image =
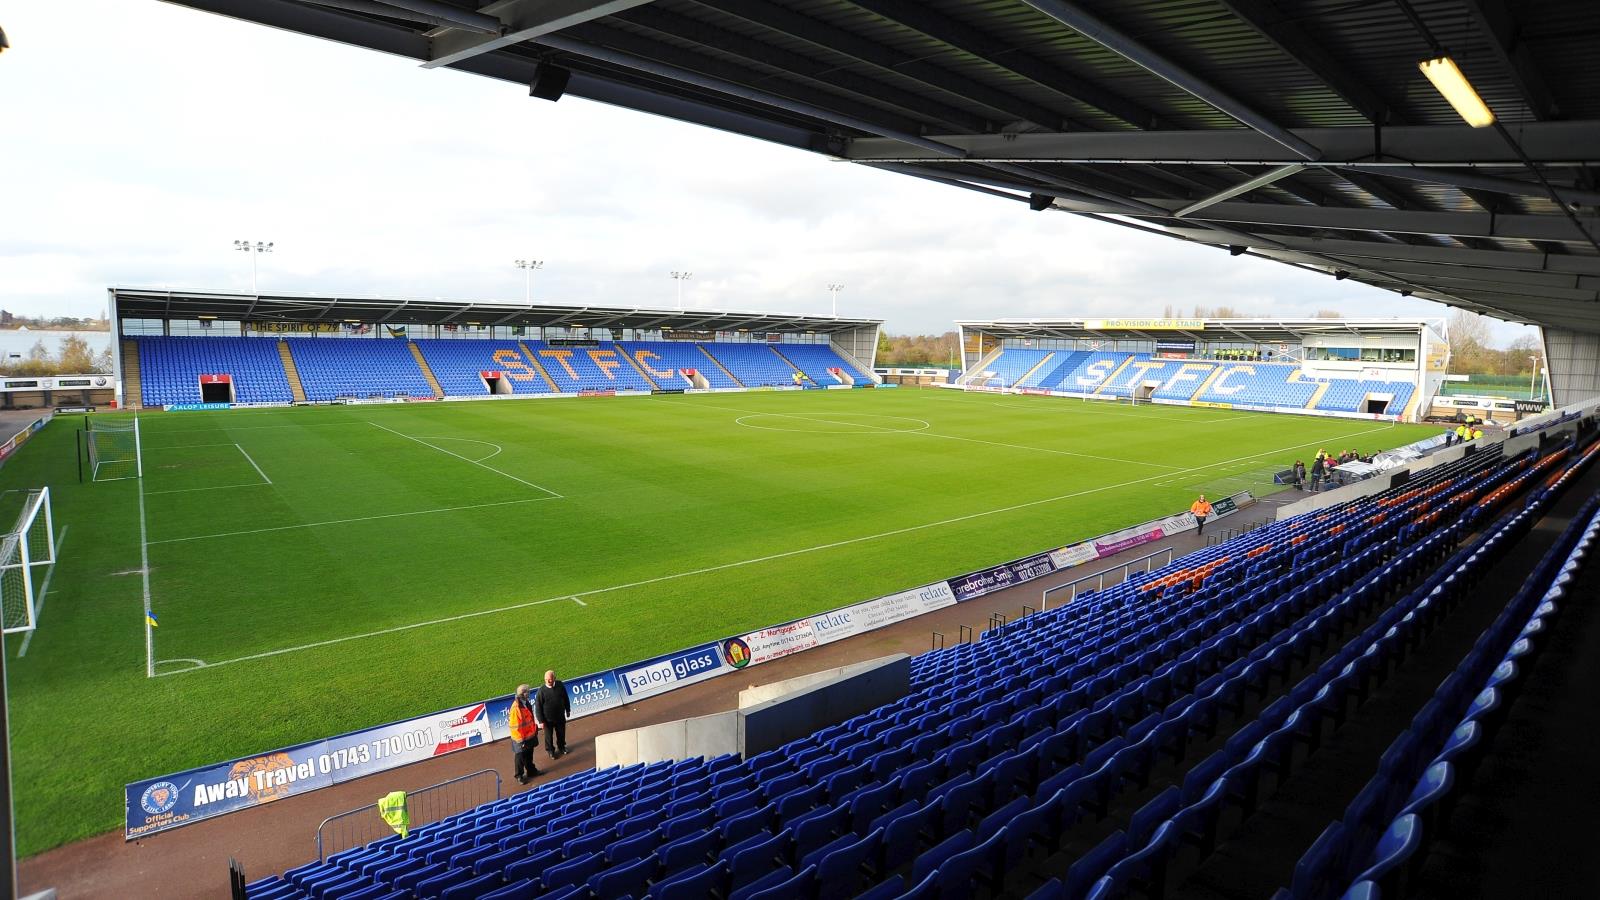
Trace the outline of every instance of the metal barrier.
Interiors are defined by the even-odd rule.
[[[1079,593],[1078,586],[1090,580],[1096,580],[1096,590],[1104,590],[1106,575],[1114,570],[1109,568],[1098,573],[1083,576],[1071,582],[1047,589],[1042,593],[1040,611],[1047,610],[1050,597],[1054,594],[1071,589],[1072,593],[1068,602],[1075,601]],[[1126,580],[1137,565],[1141,567],[1136,571],[1143,572],[1152,571],[1159,566],[1150,561],[1165,556],[1160,565],[1165,565],[1171,562],[1174,557],[1174,549],[1168,547],[1129,561],[1121,566],[1120,580]]]
[[[945,635],[941,632],[933,631],[930,643],[930,652],[934,650],[943,650],[945,647]]]
[[[407,809],[411,829],[428,824],[501,797],[501,776],[495,769],[484,769],[407,793]],[[393,833],[391,827],[378,815],[376,798],[372,804],[331,816],[319,823],[316,836],[318,859],[323,862],[330,855],[352,847],[360,846]],[[492,797],[488,792],[492,778]]]
[[[973,629],[969,626],[963,624],[958,626],[958,643],[967,643],[972,641],[974,637]]]

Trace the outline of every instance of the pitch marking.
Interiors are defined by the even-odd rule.
[[[142,595],[143,603],[145,640],[147,659],[147,678],[155,676],[153,641],[153,629],[150,623],[151,605],[150,570],[148,550],[149,542],[147,536],[147,520],[145,506],[144,478],[140,478],[138,496],[140,520],[140,543]]]
[[[25,657],[31,640],[39,625],[56,565],[54,560],[47,569],[42,584],[34,614],[34,628],[29,630],[25,635],[19,648],[18,658]],[[59,530],[55,544],[55,556],[56,562],[60,559],[65,538],[71,524],[66,524]]]
[[[735,424],[754,429],[791,433],[836,434],[866,433],[871,434],[907,433],[925,430],[932,426],[925,420],[910,417],[890,416],[871,414],[862,414],[874,417],[921,423],[921,428],[908,428],[902,429],[856,422],[841,422],[809,417],[810,421],[856,427],[878,429],[874,431],[856,432],[827,431],[811,429],[786,429],[749,423],[745,420],[767,417],[784,418],[808,418],[772,413],[761,413],[738,417]]]
[[[538,502],[562,498],[558,495],[552,495],[514,500],[377,515],[280,526],[258,529],[148,541],[149,544],[166,544],[240,536],[304,528],[309,528],[402,517]]]
[[[373,426],[396,435],[416,442],[458,459],[480,467],[517,482],[544,492],[550,495],[551,499],[562,499],[563,495],[549,489],[488,465],[479,460],[475,460],[450,451],[419,438],[408,435],[376,422],[368,421]]]
[[[1154,475],[1146,477],[968,514],[941,520],[759,557],[727,563],[616,585],[398,626],[237,657],[206,664],[203,668],[212,668],[329,646],[362,639],[522,609],[569,599],[578,599],[806,554],[946,526],[957,523],[1150,482],[1166,476]],[[1276,449],[1213,464],[1194,467],[1198,471],[1315,445],[1316,441]],[[1391,424],[1340,436],[1349,437],[1391,429]],[[159,677],[181,674],[199,669],[191,668],[175,672],[159,673]]]
[[[503,452],[503,448],[499,445],[494,443],[480,440],[455,437],[430,437],[425,440],[441,440],[467,442],[485,445],[494,448],[494,452],[473,461],[481,463],[498,455]]]
[[[265,484],[270,485],[273,483],[269,477],[265,475],[261,468],[245,450],[238,443],[233,444],[251,465],[262,479]]]
[[[583,601],[580,597],[574,596],[570,598],[578,605],[582,607],[586,607],[589,605]]]
[[[201,487],[182,489],[172,489],[146,492],[150,495],[159,495],[235,488],[268,486],[272,482],[253,482],[249,483]]]

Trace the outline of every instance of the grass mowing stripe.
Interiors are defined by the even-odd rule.
[[[368,422],[376,427],[396,435],[416,442],[458,459],[480,467],[549,494],[551,499],[560,499],[564,496],[559,493],[488,465],[478,460],[474,460],[432,444],[420,438],[407,435],[376,422]]]
[[[402,512],[280,526],[257,529],[164,539],[146,542],[152,545],[182,543],[250,535],[378,520],[532,503],[560,499],[560,495],[555,495],[441,508]]]
[[[165,675],[182,674],[202,668],[211,668],[260,659],[419,628],[523,609],[564,599],[573,599],[586,606],[579,598],[608,593],[813,553],[954,524],[999,514],[1091,495],[1166,478],[1168,473],[1156,475],[1025,502],[1001,508],[980,511],[946,519],[779,553],[585,591],[559,597],[551,597],[393,627],[223,660]],[[1220,463],[1195,467],[1190,471],[1199,471],[1228,466],[1241,461],[1316,445],[1325,441],[1317,441],[1240,457]],[[1386,425],[1340,436],[1341,440],[1393,427]]]

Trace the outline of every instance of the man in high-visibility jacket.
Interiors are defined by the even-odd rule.
[[[1206,499],[1202,493],[1191,506],[1190,511],[1194,516],[1197,522],[1197,535],[1203,535],[1204,524],[1213,511],[1212,505]]]
[[[514,774],[519,783],[525,784],[540,774],[533,762],[533,752],[537,745],[538,728],[535,714],[529,699],[530,685],[522,684],[517,687],[508,716],[508,722],[514,754]]]

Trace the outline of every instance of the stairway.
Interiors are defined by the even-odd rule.
[[[1106,388],[1113,384],[1116,378],[1136,357],[1136,355],[1130,355],[1106,378],[1097,385],[1091,396],[1101,397],[1108,396],[1102,393]]]
[[[407,344],[435,398],[440,399],[444,397],[444,392],[417,344],[408,340]]]
[[[142,408],[142,391],[140,375],[140,364],[137,341],[125,338],[122,342],[122,351],[123,407]]]
[[[287,341],[280,338],[278,342],[278,349],[283,368],[290,387],[293,400],[297,403],[306,403],[306,395]]]
[[[718,360],[710,352],[703,344],[697,343],[694,345],[719,369],[736,385],[740,387],[746,386],[729,370]]]
[[[552,393],[560,393],[560,389],[542,365],[533,350],[523,341],[518,341],[517,345],[534,370],[542,377]]]
[[[796,371],[805,376],[807,381],[811,381],[815,383],[800,367],[796,365],[775,346],[768,345],[768,348],[788,365]]]
[[[1305,408],[1309,410],[1313,410],[1317,408],[1318,404],[1330,388],[1331,384],[1328,380],[1319,383],[1308,403]]]

